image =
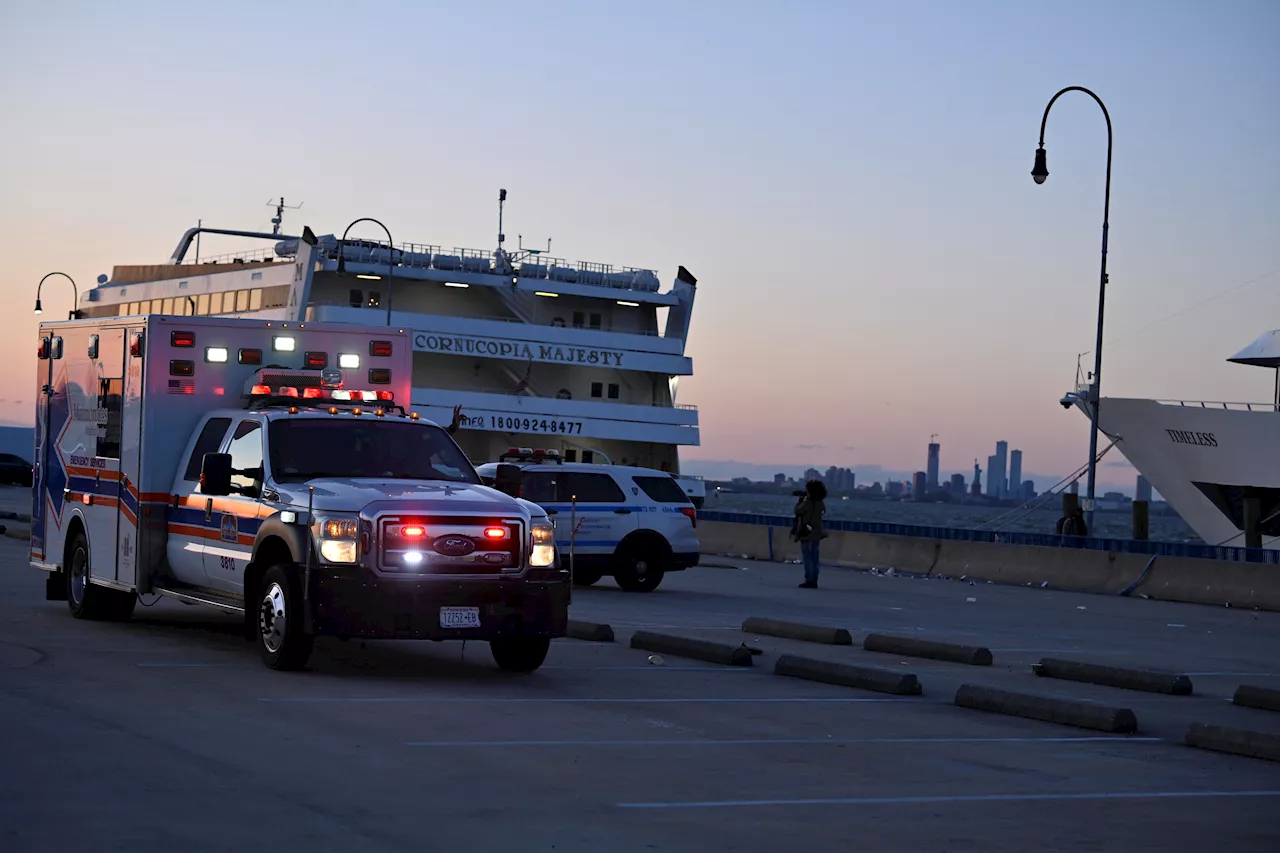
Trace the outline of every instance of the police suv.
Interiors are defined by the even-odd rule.
[[[410,398],[412,347],[406,332],[397,329],[205,317],[149,315],[41,324],[39,335],[37,432],[30,563],[49,573],[45,597],[67,602],[75,618],[128,619],[140,595],[157,594],[238,614],[269,668],[295,669],[305,665],[315,636],[489,641],[497,665],[525,673],[542,665],[551,639],[566,633],[571,582],[555,550],[553,524],[540,506],[487,487],[449,433],[400,405]]]
[[[672,474],[660,470],[618,465],[564,462],[555,450],[512,448],[496,462],[477,466],[484,481],[505,489],[509,483],[511,492],[542,507],[555,522],[555,540],[564,564],[572,563],[573,581],[580,585],[592,585],[606,575],[613,576],[622,590],[647,593],[657,588],[667,572],[684,570],[699,563],[696,508]]]

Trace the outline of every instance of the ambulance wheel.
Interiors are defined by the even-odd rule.
[[[600,570],[579,569],[575,571],[573,580],[576,585],[585,586],[590,586],[598,582],[602,578],[603,574]]]
[[[275,565],[266,572],[259,586],[260,594],[257,607],[257,641],[263,662],[270,668],[277,670],[297,670],[305,666],[313,647],[314,638],[304,632],[303,617],[302,592],[296,573]]]
[[[495,661],[500,668],[508,672],[529,673],[537,670],[544,662],[549,650],[550,637],[509,637],[490,640],[491,651]]]
[[[83,531],[77,531],[70,544],[65,562],[65,574],[67,586],[67,599],[69,610],[74,618],[95,620],[108,618],[110,609],[110,590],[90,583],[90,573],[91,569],[88,543]]]
[[[628,592],[651,592],[659,586],[663,579],[665,570],[661,555],[654,548],[643,545],[632,545],[617,556],[618,563],[615,573],[615,579],[619,587]]]

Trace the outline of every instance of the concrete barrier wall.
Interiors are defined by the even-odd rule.
[[[1152,559],[1149,555],[1075,549],[943,540],[904,536],[835,531],[821,544],[822,564],[867,569],[874,567],[921,574],[952,576],[1019,585],[1048,583],[1051,588],[1117,595],[1138,580]],[[1132,594],[1162,600],[1280,610],[1280,567],[1266,564],[1161,556],[1150,563],[1150,571]],[[698,529],[703,553],[763,560],[799,560],[799,544],[791,541],[786,527],[729,522],[699,520]]]

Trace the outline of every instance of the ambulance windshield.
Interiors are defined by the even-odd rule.
[[[271,469],[275,479],[280,482],[301,481],[317,478],[354,478],[440,480],[479,484],[480,478],[465,455],[444,430],[437,426],[411,422],[368,418],[357,420],[348,416],[327,418],[294,418],[273,420],[269,427]]]

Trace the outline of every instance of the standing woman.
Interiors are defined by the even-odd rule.
[[[828,491],[820,480],[811,480],[806,483],[804,492],[798,493],[800,497],[795,508],[795,520],[793,528],[793,536],[800,542],[805,574],[805,579],[799,588],[816,589],[819,570],[819,549],[821,540],[827,537],[821,520],[825,512],[825,499]]]

